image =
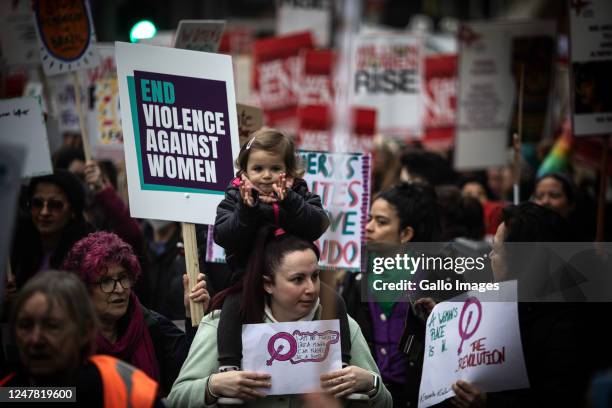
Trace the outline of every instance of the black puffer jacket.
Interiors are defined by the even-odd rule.
[[[231,182],[226,191],[225,198],[218,206],[214,229],[214,241],[226,250],[226,261],[232,271],[234,283],[242,275],[258,230],[263,226],[269,224],[275,224],[274,206],[257,201],[254,207],[250,207],[242,203],[239,188],[240,179],[236,178]],[[303,179],[296,179],[291,189],[287,189],[287,194],[284,200],[278,204],[279,210],[279,226],[289,233],[293,234],[309,241],[315,241],[323,234],[329,225],[327,213],[323,210],[321,200],[318,195],[309,192],[306,183]]]

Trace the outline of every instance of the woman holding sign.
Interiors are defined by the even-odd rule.
[[[186,318],[187,335],[179,329],[167,318],[151,310],[144,308],[132,290],[140,274],[140,266],[132,248],[115,234],[106,232],[97,232],[89,235],[75,244],[64,261],[63,269],[76,273],[86,284],[101,324],[96,340],[97,351],[119,358],[135,366],[160,383],[163,391],[167,392],[178,374],[180,367],[186,356],[193,336],[191,329],[190,319]],[[204,275],[200,274],[198,283],[188,296],[186,274],[183,278],[185,290],[185,313],[189,314],[188,297],[197,302],[202,302],[206,308],[209,298],[205,286]]]
[[[319,301],[320,283],[317,263],[319,251],[312,243],[297,237],[272,228],[266,228],[260,232],[253,253],[249,261],[243,283],[233,288],[242,291],[240,308],[242,323],[269,323],[319,319],[321,312]],[[295,395],[267,396],[266,391],[274,381],[281,381],[266,373],[247,371],[230,371],[218,373],[217,329],[221,314],[216,311],[205,316],[201,323],[193,345],[168,398],[170,405],[180,407],[197,407],[215,404],[219,397],[232,397],[247,400],[248,406],[301,406],[301,400]],[[385,386],[378,381],[379,373],[360,329],[355,321],[349,317],[351,352],[351,365],[341,370],[320,375],[320,388],[340,399],[354,393],[368,394],[371,406],[388,407],[392,405],[391,397]]]
[[[394,270],[387,270],[382,275],[364,274],[347,274],[343,284],[343,295],[350,315],[355,317],[361,328],[379,367],[383,381],[391,393],[395,406],[402,407],[407,406],[411,388],[406,384],[413,385],[408,379],[414,380],[408,360],[398,347],[404,328],[404,324],[409,306],[407,302],[395,301],[392,295],[373,291],[375,301],[363,302],[361,292],[361,278],[390,279],[399,279],[405,272]],[[440,233],[439,211],[434,190],[426,185],[401,183],[396,186],[380,193],[373,200],[366,229],[366,243],[371,244],[381,244],[398,245],[410,242],[426,242],[435,241]]]

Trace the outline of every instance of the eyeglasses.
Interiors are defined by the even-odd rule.
[[[65,207],[65,203],[63,201],[55,199],[51,199],[45,200],[41,198],[34,197],[30,201],[30,208],[33,210],[41,211],[46,204],[48,211],[59,212]]]
[[[110,277],[106,277],[97,282],[92,282],[95,284],[99,284],[100,289],[105,293],[112,293],[115,289],[118,282],[123,289],[130,289],[133,284],[132,279],[128,276],[122,276],[116,279]]]

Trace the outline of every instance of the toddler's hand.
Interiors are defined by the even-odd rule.
[[[241,183],[239,187],[240,194],[244,204],[250,207],[255,207],[255,201],[253,195],[253,191],[258,191],[255,187],[246,176],[242,173],[241,179]]]
[[[274,183],[272,187],[273,187],[274,192],[278,201],[282,201],[285,199],[289,181],[292,185],[293,181],[291,178],[288,179],[285,173],[281,173],[278,183]]]

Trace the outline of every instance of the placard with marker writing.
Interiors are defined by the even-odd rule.
[[[33,177],[52,173],[52,166],[44,119],[38,98],[32,97],[13,98],[0,101],[0,142],[24,147],[26,151],[25,163],[22,169],[22,177]]]
[[[459,380],[465,380],[485,392],[491,392],[524,388],[529,387],[522,346],[518,319],[517,294],[517,281],[500,282],[500,290],[496,293],[483,295],[475,290],[436,305],[427,319],[424,360],[419,395],[419,408],[424,408],[434,405],[454,396],[451,386]]]

